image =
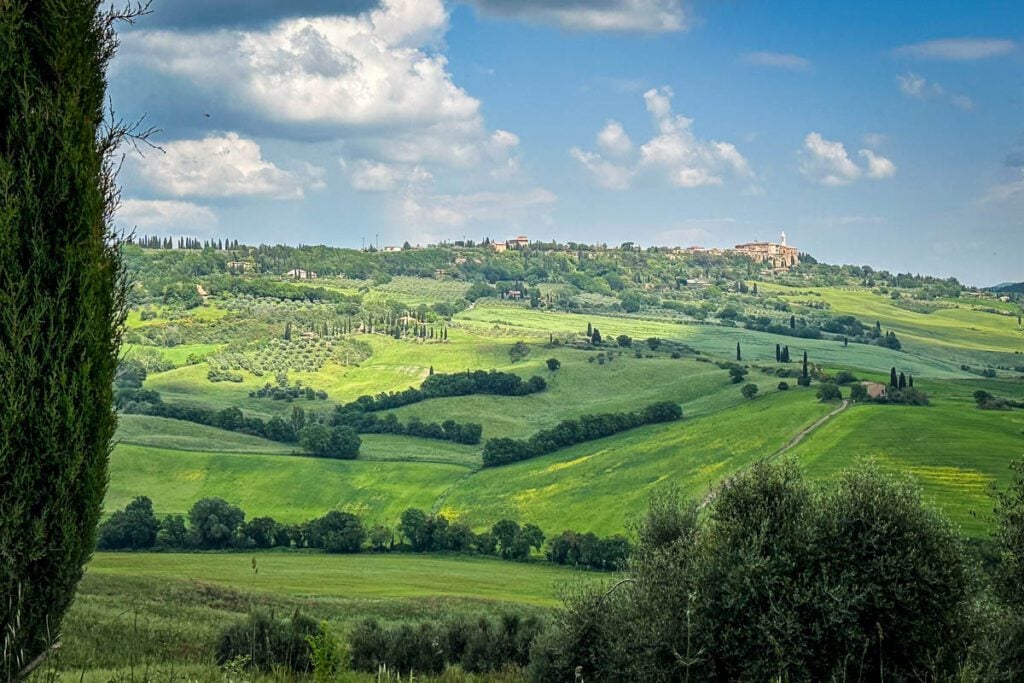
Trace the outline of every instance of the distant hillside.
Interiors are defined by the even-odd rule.
[[[1016,283],[1002,283],[988,288],[988,291],[1008,293],[1006,292],[1024,293],[1024,282],[1020,282]]]

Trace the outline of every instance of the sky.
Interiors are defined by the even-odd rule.
[[[110,96],[117,116],[157,127],[156,149],[126,149],[118,223],[141,234],[184,235],[259,243],[320,244],[353,247],[525,235],[532,239],[652,246],[730,246],[741,241],[774,240],[785,230],[789,243],[825,261],[950,277],[979,286],[1024,279],[1024,2],[911,1],[583,0],[154,0],[153,13],[122,29],[120,50],[110,70]]]

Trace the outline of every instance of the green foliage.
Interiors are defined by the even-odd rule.
[[[861,402],[869,400],[869,394],[866,386],[858,382],[851,385],[850,388],[850,400],[857,402]]]
[[[553,372],[557,370],[561,367],[561,362],[556,358],[549,358],[546,362],[547,368],[548,366],[549,371]]]
[[[954,528],[923,505],[917,492],[905,483],[888,479],[865,466],[844,474],[836,487],[818,490],[808,485],[793,461],[776,465],[759,461],[720,490],[705,521],[697,518],[695,506],[669,500],[658,503],[642,524],[629,582],[604,592],[587,589],[570,598],[556,620],[555,632],[535,653],[534,669],[562,681],[580,666],[584,680],[622,677],[629,680],[854,680],[865,676],[908,681],[927,671],[929,679],[955,676],[967,654],[967,614],[973,598],[968,564]]]
[[[728,368],[731,382],[735,384],[741,383],[747,375],[749,371],[744,367],[736,365],[733,365]]]
[[[303,428],[299,435],[299,442],[305,452],[321,457],[325,457],[341,459],[355,459],[358,455],[361,444],[361,439],[353,428],[343,425],[336,425],[331,427],[318,423],[314,423]]]
[[[93,549],[107,480],[107,463],[116,422],[112,389],[117,367],[125,288],[119,240],[109,224],[118,198],[112,157],[126,134],[122,127],[106,128],[106,69],[116,49],[116,37],[97,0],[67,0],[43,3],[11,0],[0,8],[0,292],[0,394],[5,398],[0,418],[0,610],[3,677],[12,677],[53,642]]]
[[[327,620],[319,623],[317,632],[312,635],[308,635],[306,639],[310,649],[310,656],[313,673],[313,679],[315,683],[332,683],[347,667],[347,656],[332,631]]]
[[[137,550],[152,548],[156,542],[159,523],[153,511],[152,503],[149,498],[144,496],[136,498],[121,511],[117,511],[101,524],[98,530],[97,548],[104,550],[120,550],[124,549]]]
[[[221,549],[230,547],[234,540],[237,531],[244,521],[244,512],[240,509],[219,498],[204,498],[199,500],[193,505],[188,514],[189,526],[197,547],[204,549]]]
[[[517,341],[509,350],[509,354],[510,360],[514,363],[524,360],[529,355],[530,351],[529,347],[523,341]]]
[[[217,638],[216,661],[220,666],[244,657],[248,667],[264,672],[269,672],[276,667],[283,667],[287,670],[299,673],[309,672],[312,665],[310,645],[308,639],[318,634],[318,625],[314,620],[296,611],[288,620],[279,620],[270,612],[259,611],[252,614],[246,622],[233,624],[223,629]]]
[[[832,402],[842,400],[842,393],[840,388],[838,385],[827,382],[821,384],[816,394],[817,397],[823,402]]]
[[[755,398],[759,392],[759,388],[756,384],[748,383],[742,387],[741,392],[744,398],[751,399]]]

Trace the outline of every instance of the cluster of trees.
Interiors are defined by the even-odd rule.
[[[483,452],[483,465],[487,467],[498,466],[533,458],[571,445],[605,437],[643,425],[677,420],[682,417],[682,409],[678,404],[667,402],[657,402],[637,411],[605,414],[585,415],[577,419],[564,420],[552,428],[539,431],[527,440],[522,440],[502,437],[487,440]]]
[[[978,408],[985,410],[1008,410],[1014,408],[1024,408],[1024,401],[1020,401],[1008,398],[996,396],[985,390],[978,390],[972,393]]]
[[[638,541],[631,558],[629,581],[584,590],[569,599],[533,652],[531,667],[534,680],[1019,680],[1024,670],[1024,524],[1024,480],[1019,474],[1012,489],[997,498],[1000,565],[988,591],[955,527],[933,510],[905,480],[892,479],[865,465],[843,474],[834,485],[810,485],[794,461],[756,464],[722,488],[704,515],[697,504],[669,494],[656,497],[638,530]]]
[[[614,571],[626,569],[630,548],[628,540],[622,534],[601,538],[590,532],[581,533],[566,529],[560,535],[549,540],[545,555],[549,561],[557,564]]]
[[[401,392],[382,393],[375,396],[365,395],[344,406],[344,410],[354,410],[370,412],[394,409],[433,398],[452,397],[479,394],[510,396],[522,396],[542,391],[546,388],[546,380],[536,375],[525,381],[518,375],[494,370],[488,371],[476,370],[463,373],[443,374],[439,373],[429,375],[418,388],[411,387]]]
[[[523,561],[544,548],[545,534],[538,526],[501,519],[487,530],[478,533],[466,524],[450,521],[442,514],[431,514],[417,508],[405,509],[395,529],[380,525],[366,526],[360,517],[352,513],[333,510],[318,518],[299,524],[282,524],[269,517],[258,517],[247,521],[243,510],[219,498],[205,498],[196,502],[185,516],[173,514],[158,520],[149,497],[142,496],[134,499],[122,510],[115,511],[99,528],[97,547],[102,550],[148,550],[155,549],[208,550],[289,548],[322,550],[329,553],[386,552],[453,552],[495,556],[508,560]],[[554,563],[605,570],[623,570],[629,556],[629,543],[623,536],[600,538],[592,534],[567,530],[549,542],[543,557]]]
[[[536,616],[522,617],[516,614],[506,614],[496,618],[481,615],[474,619],[456,617],[413,625],[406,622],[386,627],[373,618],[358,623],[348,636],[351,668],[376,675],[384,668],[391,671],[438,675],[451,665],[471,674],[483,674],[524,667],[529,663],[531,648],[544,628],[544,623]]]
[[[331,425],[353,428],[357,433],[391,434],[450,441],[462,444],[474,445],[480,442],[482,434],[482,425],[473,423],[458,423],[450,419],[440,423],[428,423],[413,417],[404,426],[392,412],[381,416],[355,409],[350,404],[345,406],[336,406],[331,416]]]
[[[283,400],[289,402],[302,398],[310,401],[317,400],[325,400],[329,397],[325,390],[316,390],[308,386],[303,387],[300,382],[290,386],[285,379],[285,382],[276,384],[267,383],[259,389],[249,392],[250,398],[269,398],[273,400]]]

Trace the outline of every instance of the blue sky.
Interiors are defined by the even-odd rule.
[[[225,237],[248,242],[321,243],[350,246],[526,234],[532,238],[591,242],[721,246],[788,233],[790,242],[824,260],[957,277],[981,285],[1024,277],[1024,4],[1013,2],[784,2],[649,0],[340,0],[252,1],[157,0],[154,13],[126,31],[111,74],[111,96],[119,115],[159,126],[161,151],[130,153],[122,174],[124,204],[118,221],[143,233]]]

